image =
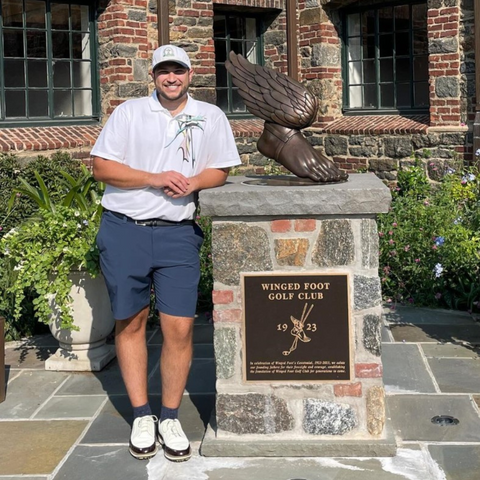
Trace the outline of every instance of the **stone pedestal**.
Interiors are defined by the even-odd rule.
[[[381,357],[381,287],[378,272],[378,236],[375,214],[388,211],[391,199],[389,190],[374,174],[354,174],[343,184],[287,187],[246,185],[246,177],[231,177],[224,187],[200,192],[201,213],[212,217],[212,249],[214,264],[214,340],[217,380],[216,412],[202,444],[201,453],[207,456],[387,456],[395,454],[396,445],[386,420]],[[295,275],[348,274],[350,328],[351,378],[345,381],[247,382],[244,373],[243,307],[241,274],[253,272]]]

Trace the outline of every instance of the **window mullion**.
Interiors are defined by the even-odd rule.
[[[53,120],[54,116],[54,92],[53,88],[54,82],[54,75],[53,68],[54,64],[53,57],[53,46],[52,33],[51,10],[51,5],[50,0],[47,0],[47,13],[46,17],[47,37],[47,69],[48,109],[49,113],[48,117]]]

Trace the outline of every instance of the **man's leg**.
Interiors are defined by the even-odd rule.
[[[147,361],[148,357],[146,343],[146,325],[149,311],[149,307],[147,306],[136,314],[125,320],[116,321],[115,339],[117,356],[121,372],[132,407],[139,407],[148,403],[147,382]]]
[[[130,401],[134,410],[134,420],[130,439],[129,452],[138,459],[147,459],[157,454],[156,435],[156,417],[152,416],[148,402],[147,379],[147,365],[148,357],[146,343],[146,326],[149,310],[148,305],[139,312],[128,319],[117,321],[115,334],[117,357],[122,375]]]
[[[162,349],[160,367],[162,386],[162,416],[159,427],[159,432],[165,448],[165,455],[169,460],[180,461],[188,460],[191,455],[190,445],[176,417],[186,385],[192,359],[193,349],[193,327],[194,319],[189,317],[178,317],[160,313],[160,321],[164,339]],[[167,410],[171,415],[163,415]]]

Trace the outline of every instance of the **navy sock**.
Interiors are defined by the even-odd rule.
[[[152,411],[148,402],[146,404],[138,407],[133,407],[133,414],[134,420],[139,417],[150,415],[152,415]]]
[[[169,408],[162,405],[161,409],[160,422],[167,419],[172,419],[174,420],[178,418],[178,408],[174,409]]]

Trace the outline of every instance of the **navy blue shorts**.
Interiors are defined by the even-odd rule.
[[[194,317],[196,309],[200,271],[199,251],[203,242],[203,233],[198,225],[186,224],[163,226],[142,226],[118,217],[110,212],[104,212],[97,238],[97,244],[100,251],[100,263],[110,297],[114,318],[118,320],[129,318],[150,304],[152,282],[155,290],[155,305],[159,312],[175,316]]]

